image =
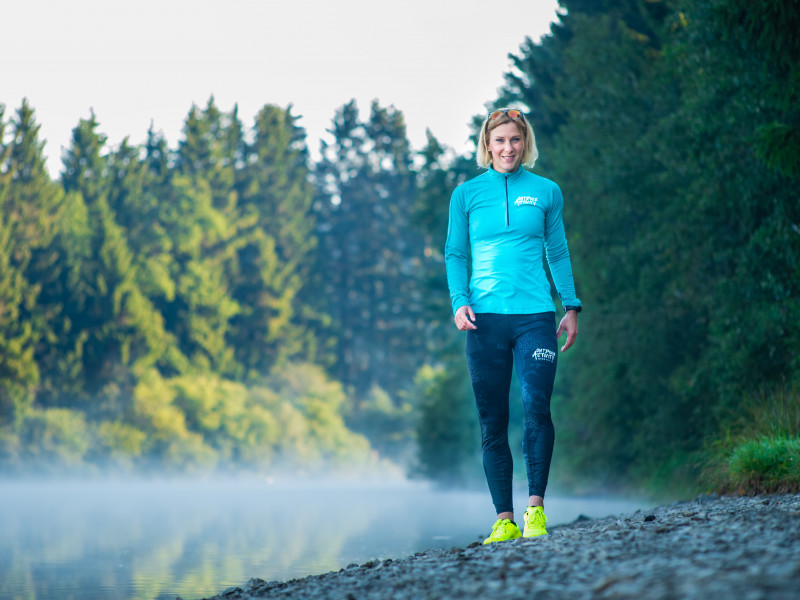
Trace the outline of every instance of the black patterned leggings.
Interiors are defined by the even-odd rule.
[[[489,489],[497,513],[513,511],[512,484],[513,461],[508,442],[509,394],[512,371],[512,363],[516,365],[525,417],[523,436],[523,454],[526,464],[529,494],[544,497],[554,445],[554,429],[549,409],[557,363],[557,346],[554,312],[532,314],[513,314],[477,313],[475,323],[478,329],[466,331],[466,359],[475,397],[481,427],[483,463]]]

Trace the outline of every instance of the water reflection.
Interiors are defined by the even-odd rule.
[[[94,482],[4,482],[0,484],[0,589],[3,597],[16,600],[91,599],[150,599],[199,598],[245,582],[250,578],[287,579],[329,571],[373,558],[397,557],[434,547],[464,546],[486,534],[494,515],[486,492],[442,492],[417,482],[273,483],[262,481]],[[637,509],[637,502],[548,498],[548,514],[551,525],[571,521],[582,513],[594,518]],[[522,507],[526,493],[521,489],[518,502]]]

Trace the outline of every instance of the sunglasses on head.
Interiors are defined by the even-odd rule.
[[[492,122],[504,114],[513,120],[517,120],[523,118],[521,111],[514,109],[508,110],[497,110],[490,114],[489,118]]]

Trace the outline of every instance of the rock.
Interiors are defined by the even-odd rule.
[[[719,497],[716,493],[710,493],[708,494],[700,495],[695,498],[695,502],[701,504],[712,502],[716,501]]]
[[[679,502],[643,513],[593,520],[574,528],[573,524],[551,528],[551,535],[486,545],[476,542],[463,549],[436,549],[403,558],[367,561],[360,569],[352,564],[338,572],[280,583],[251,579],[243,592],[240,588],[228,588],[214,600],[273,598],[296,600],[311,598],[382,600],[386,598],[435,600],[480,597],[502,597],[514,600],[534,597],[588,600],[592,598],[722,600],[729,598],[795,600],[800,586],[800,494],[763,497],[700,497],[693,502]]]

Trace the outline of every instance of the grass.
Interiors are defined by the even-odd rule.
[[[733,420],[724,435],[708,444],[704,453],[704,465],[701,481],[703,487],[722,493],[757,494],[762,493],[800,493],[800,385],[794,383],[769,391],[753,395],[746,402],[740,418]]]
[[[728,459],[727,477],[729,485],[749,493],[782,493],[800,491],[800,437],[791,438],[771,437],[764,436],[758,439],[745,442],[735,447]]]

